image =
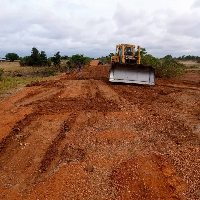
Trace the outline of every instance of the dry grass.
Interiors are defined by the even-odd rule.
[[[197,71],[200,70],[200,63],[199,63],[196,61],[178,61],[181,63],[185,65],[188,71],[189,70],[193,70]]]
[[[3,71],[12,70],[19,70],[17,69],[21,68],[19,62],[20,61],[17,61],[13,62],[0,62],[0,68],[3,68],[5,70]]]
[[[181,63],[187,66],[192,65],[198,64],[197,61],[191,61],[185,60],[187,61],[178,61]]]
[[[38,81],[50,79],[52,77],[51,74],[45,75],[44,73],[46,68],[37,67],[33,67],[35,68],[29,66],[23,67],[20,66],[19,61],[14,61],[16,62],[0,62],[0,69],[3,69],[4,72],[0,81],[0,101],[10,96],[22,88],[23,88],[28,84],[35,81]]]

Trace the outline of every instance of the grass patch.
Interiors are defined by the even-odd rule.
[[[66,61],[62,63],[59,69],[56,68],[52,66],[51,67],[47,66],[38,67],[24,66],[23,67],[19,65],[19,62],[10,62],[0,63],[0,101],[10,96],[10,95],[15,93],[19,89],[24,87],[28,84],[32,83],[32,82],[48,80],[49,79],[56,75],[58,75],[63,72],[65,72],[69,70],[68,66],[66,65]]]
[[[1,69],[0,67],[0,80],[1,82],[2,78],[4,72],[4,69]]]
[[[11,69],[12,70],[16,70],[14,69],[20,68],[19,62],[17,61],[13,62],[0,62],[0,68],[3,68],[5,71]]]
[[[30,67],[28,66],[24,67],[20,67],[18,62],[13,63],[6,63],[3,65],[1,65],[2,69],[0,69],[0,93],[1,95],[12,92],[14,90],[23,87],[32,82],[39,81],[47,80],[58,74],[58,73],[55,68],[51,67]]]
[[[191,69],[194,69],[199,68],[195,65],[190,66]]]
[[[57,75],[57,70],[53,67],[19,67],[21,68],[8,69],[4,71],[5,73],[4,72],[4,77],[38,77],[53,76]]]
[[[50,77],[42,77],[44,78],[38,77],[3,77],[1,81],[0,82],[0,92],[1,94],[5,93],[11,89],[18,88],[26,85],[32,82],[37,81],[46,80],[52,78]]]

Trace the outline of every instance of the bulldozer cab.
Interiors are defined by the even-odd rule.
[[[155,85],[155,71],[153,67],[151,66],[147,66],[140,64],[140,58],[141,60],[140,53],[140,46],[136,47],[138,48],[138,55],[136,55],[135,49],[135,45],[125,44],[119,44],[121,45],[116,45],[116,50],[115,54],[116,55],[111,58],[111,64],[109,81],[112,82],[116,82],[133,83],[142,84]]]
[[[131,47],[126,47],[125,51],[125,55],[133,55],[133,51]]]

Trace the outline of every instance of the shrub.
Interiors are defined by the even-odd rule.
[[[141,58],[141,63],[146,65],[150,65],[154,67],[155,68],[155,72],[157,77],[170,77],[182,75],[184,72],[185,66],[182,64],[176,61],[175,59],[171,58],[166,58],[162,60],[156,58],[149,54],[146,55]]]
[[[86,57],[85,58],[83,54],[75,54],[77,55],[73,55],[66,63],[69,68],[75,68],[79,66],[79,61],[81,64],[82,65],[89,65],[91,60],[92,60],[92,58]]]
[[[199,68],[197,66],[193,65],[189,67],[192,69]]]
[[[185,66],[182,64],[173,59],[164,59],[162,62],[162,64],[160,70],[162,72],[162,76],[167,77],[173,77],[183,75],[184,73]]]
[[[0,82],[2,80],[2,76],[4,72],[4,69],[0,68]]]
[[[50,66],[51,66],[51,58],[48,58],[47,61],[47,65]]]
[[[60,59],[64,60],[68,60],[69,58],[69,56],[65,55],[60,57],[62,58]]]
[[[36,49],[38,48],[33,47],[32,49],[31,56],[27,56],[23,58],[21,58],[19,63],[20,63],[21,66],[47,66],[48,64],[48,67],[50,63],[47,58],[45,51],[41,51],[41,53],[38,53],[40,52]]]
[[[54,68],[46,68],[44,71],[44,76],[55,76],[56,74],[56,69]]]
[[[60,52],[57,52],[51,59],[55,67],[59,69],[60,68],[61,58]]]
[[[70,68],[72,68],[72,65],[70,61],[68,60],[66,63],[66,65]]]
[[[20,59],[20,63],[19,61],[20,66],[30,66],[31,60],[31,56],[27,56],[25,57]]]

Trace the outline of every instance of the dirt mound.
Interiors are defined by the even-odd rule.
[[[0,199],[196,199],[200,198],[199,184],[200,159],[199,149],[200,139],[200,114],[199,110],[200,104],[200,92],[199,87],[196,83],[189,85],[184,83],[182,79],[156,79],[156,86],[149,86],[118,84],[112,84],[108,82],[109,67],[93,63],[87,67],[83,67],[82,72],[74,72],[60,76],[48,81],[32,83],[25,89],[0,103],[1,108],[0,113],[1,138],[0,149]]]

